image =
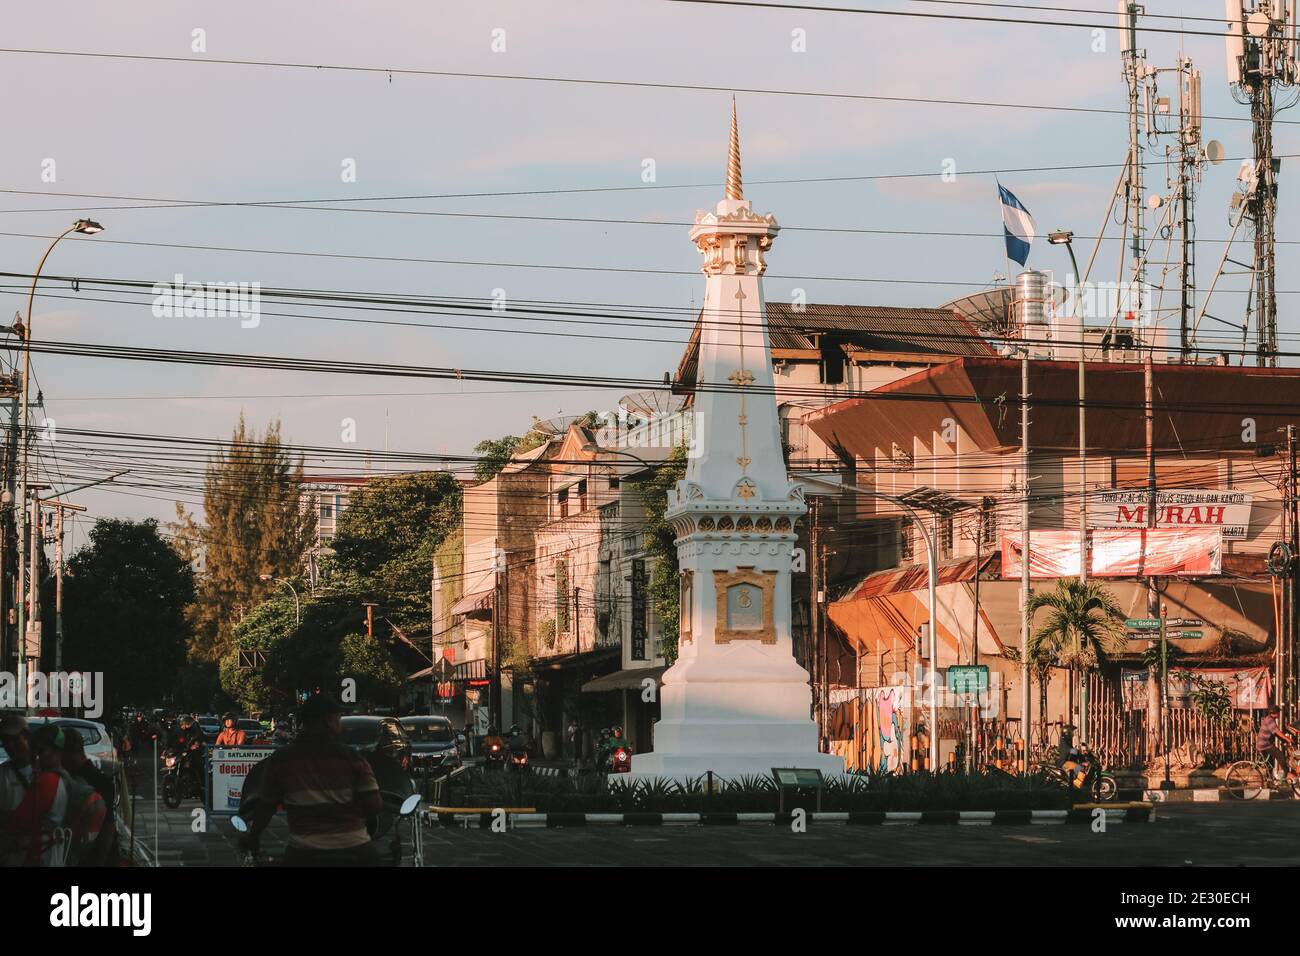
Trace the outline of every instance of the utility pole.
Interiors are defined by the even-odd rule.
[[[820,635],[821,651],[819,664],[821,677],[822,723],[822,740],[821,744],[823,752],[830,752],[829,738],[831,717],[829,671],[829,637],[824,615],[827,574],[826,562],[828,553],[824,543],[820,543],[816,556],[819,566],[818,579],[820,586],[817,603],[813,609],[818,621],[818,631]]]
[[[1257,365],[1277,366],[1277,333],[1274,244],[1277,185],[1280,160],[1274,158],[1272,128],[1275,112],[1274,96],[1276,88],[1294,86],[1297,80],[1296,39],[1296,10],[1293,0],[1249,0],[1227,0],[1227,74],[1234,98],[1250,105],[1253,131],[1253,165],[1248,171],[1243,164],[1244,209],[1254,228],[1253,303],[1257,340]],[[1251,320],[1248,312],[1246,319],[1247,329]]]
[[[820,616],[820,570],[818,557],[820,546],[820,500],[814,495],[810,507],[809,544],[810,613],[809,618],[809,644],[806,657],[813,695],[813,715],[817,724],[819,740],[825,741],[825,730],[824,709],[820,694],[820,678],[818,665],[821,657]]]
[[[1287,434],[1289,461],[1289,478],[1288,482],[1290,547],[1292,558],[1288,570],[1289,595],[1288,624],[1286,631],[1286,644],[1282,655],[1284,670],[1279,673],[1278,694],[1284,726],[1296,718],[1295,669],[1295,655],[1296,637],[1300,630],[1300,556],[1300,506],[1298,497],[1300,490],[1296,485],[1300,475],[1297,466],[1297,429],[1295,425],[1287,425]]]
[[[33,489],[30,499],[29,537],[30,549],[28,560],[28,590],[27,594],[28,620],[27,629],[32,632],[31,640],[26,643],[25,654],[28,659],[28,673],[40,669],[43,650],[41,630],[40,579],[40,558],[42,550],[43,532],[41,502],[38,494]]]
[[[1022,543],[1021,596],[1021,707],[1022,733],[1025,763],[1021,772],[1028,774],[1028,756],[1031,739],[1029,639],[1032,625],[1029,605],[1031,592],[1030,557],[1029,434],[1029,362],[1028,343],[1024,342],[1021,358],[1021,484],[1021,531]]]
[[[55,508],[55,671],[64,669],[64,511],[86,511],[86,505],[75,505],[69,502],[49,499],[44,503]]]
[[[1129,299],[1133,316],[1140,321],[1143,313],[1142,301],[1145,290],[1145,278],[1143,156],[1138,119],[1142,94],[1145,88],[1147,72],[1144,54],[1137,47],[1137,19],[1143,8],[1138,4],[1130,2],[1120,11],[1124,72],[1129,94],[1129,152],[1127,166],[1127,218],[1130,241],[1131,266],[1130,271],[1131,290]]]
[[[1146,528],[1152,529],[1156,528],[1157,506],[1157,484],[1154,445],[1153,374],[1154,376],[1152,349],[1147,347],[1144,351],[1144,418],[1148,481]],[[1158,606],[1158,593],[1155,579],[1147,573],[1147,604],[1149,613],[1155,611]],[[1148,726],[1148,739],[1154,741],[1162,739],[1163,735],[1155,726]],[[1165,688],[1160,688],[1156,695],[1157,701],[1163,701]],[[1161,681],[1165,680],[1162,666]]]

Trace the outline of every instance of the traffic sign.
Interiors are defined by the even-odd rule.
[[[1167,626],[1176,628],[1181,627],[1200,627],[1205,623],[1199,619],[1193,619],[1177,618],[1167,620]]]
[[[433,675],[438,682],[446,683],[452,680],[455,670],[455,665],[445,657],[440,659],[433,667]]]
[[[1191,639],[1204,637],[1204,631],[1200,630],[1180,630],[1166,633],[1169,638],[1182,638]]]
[[[1125,624],[1126,628],[1133,630],[1159,630],[1161,621],[1156,618],[1148,618],[1146,619],[1126,619]]]
[[[947,688],[949,692],[962,694],[986,692],[989,686],[989,668],[984,665],[961,665],[947,667],[946,676]]]

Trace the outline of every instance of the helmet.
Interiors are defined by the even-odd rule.
[[[236,723],[237,719],[233,713],[227,713],[222,716],[221,720],[223,727],[228,720],[232,723]]]

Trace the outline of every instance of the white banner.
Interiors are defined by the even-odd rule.
[[[1156,497],[1156,528],[1221,528],[1223,538],[1229,540],[1244,540],[1248,535],[1253,495],[1246,492],[1186,489],[1158,491]],[[1147,528],[1147,512],[1150,496],[1146,490],[1123,489],[1090,494],[1088,501],[1088,525],[1094,528]]]
[[[237,812],[240,804],[244,780],[257,763],[274,753],[274,747],[213,748],[211,759],[211,810]]]

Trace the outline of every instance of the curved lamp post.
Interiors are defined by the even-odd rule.
[[[26,633],[28,613],[26,580],[27,574],[28,443],[30,438],[27,420],[29,406],[30,364],[34,298],[43,266],[57,244],[70,234],[95,235],[105,230],[96,220],[79,219],[70,227],[54,238],[43,254],[33,275],[27,306],[26,324],[22,334],[24,355],[20,397],[19,490],[16,502],[16,533],[18,545],[18,586],[21,594],[17,603],[17,638],[23,647],[19,658],[21,664],[27,657]],[[33,602],[32,613],[34,618],[36,610]],[[33,584],[32,591],[37,590]]]
[[[301,625],[300,604],[298,594],[290,579],[278,577],[272,574],[261,574],[258,578],[264,582],[273,582],[282,584],[288,587],[293,595],[295,604],[295,626]]]

